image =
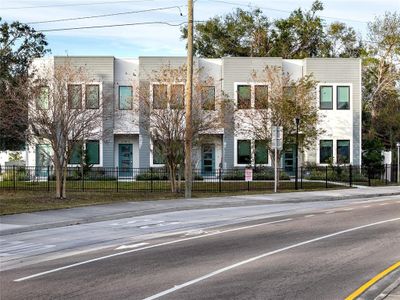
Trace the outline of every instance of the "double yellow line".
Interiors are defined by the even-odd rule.
[[[345,300],[352,300],[357,298],[358,297],[378,281],[393,271],[400,267],[400,261],[397,262],[377,275],[364,284],[347,297],[346,296]]]

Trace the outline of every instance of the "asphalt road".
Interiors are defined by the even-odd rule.
[[[400,197],[390,197],[386,199],[377,199],[346,201],[328,208],[317,207],[303,208],[300,213],[281,213],[264,219],[261,213],[253,220],[243,218],[233,224],[215,226],[177,234],[159,235],[155,238],[124,244],[122,248],[109,247],[50,260],[41,259],[35,263],[16,265],[0,273],[1,299],[200,299],[343,299],[368,280],[400,259]],[[214,217],[214,222],[225,217],[222,211]],[[107,235],[102,239],[111,240],[112,236]]]

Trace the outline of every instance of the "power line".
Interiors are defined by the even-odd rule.
[[[42,5],[13,7],[7,7],[1,9],[3,10],[9,10],[30,9],[43,8],[60,7],[64,7],[81,6],[102,5],[106,4],[125,3],[136,3],[153,1],[155,0],[126,0],[124,1],[108,1],[102,2],[82,3],[74,3],[76,4],[69,3],[71,4]]]
[[[367,24],[369,22],[359,20],[343,18],[334,17],[326,16],[321,15],[322,18],[338,20],[346,21],[351,22],[355,22]],[[222,0],[209,0],[207,1],[223,3],[238,6],[247,7],[251,7],[251,3],[249,4],[244,4]],[[280,12],[288,13],[292,13],[293,11],[284,10],[267,7],[257,6],[259,5],[254,5],[254,6],[259,8],[262,9]]]
[[[30,22],[26,24],[42,24],[47,23],[60,22],[78,20],[107,17],[114,16],[131,14],[147,12],[154,11],[158,11],[167,10],[171,9],[176,8],[179,10],[181,16],[182,16],[181,7],[183,6],[170,6],[166,7],[163,7],[155,8],[140,10],[132,11],[122,12],[107,14],[96,15],[80,17],[68,18],[57,19],[42,21]]]
[[[171,26],[176,27],[176,26],[180,26],[187,23],[188,22],[182,22],[175,24],[167,22],[161,21],[149,21],[151,22],[146,22],[126,23],[120,24],[100,25],[89,26],[75,27],[59,28],[49,29],[39,30],[37,31],[44,32],[67,31],[75,30],[88,29],[108,28],[115,27],[131,26],[142,25],[151,25],[158,24]]]

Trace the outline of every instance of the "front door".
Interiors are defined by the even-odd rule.
[[[38,177],[45,177],[49,176],[47,171],[50,164],[50,145],[46,144],[37,144],[35,149],[36,155],[35,153],[36,158],[36,162],[35,175]]]
[[[133,173],[133,161],[132,144],[119,144],[119,177],[132,177]]]
[[[290,176],[294,176],[295,174],[295,163],[296,155],[295,151],[296,147],[295,145],[292,145],[289,149],[284,152],[283,157],[283,168],[285,173]]]
[[[206,144],[202,146],[202,175],[205,176],[209,176],[214,175],[215,171],[215,146],[212,144]]]

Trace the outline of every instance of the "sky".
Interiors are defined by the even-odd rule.
[[[51,31],[45,32],[52,55],[107,55],[119,57],[155,56],[174,56],[185,55],[185,42],[181,38],[180,26],[171,26],[186,22],[187,0],[51,0],[0,0],[0,16],[5,22],[19,21],[30,25],[39,31],[44,30],[87,26],[114,25],[130,23],[147,23],[145,24],[106,28],[97,28],[62,31]],[[365,37],[367,30],[367,23],[388,11],[400,11],[400,0],[323,0],[324,10],[319,14],[328,24],[335,21],[341,21],[351,26],[361,35]],[[291,11],[300,7],[306,11],[310,8],[313,0],[252,0],[247,1],[233,0],[196,0],[194,6],[194,16],[196,21],[204,21],[216,15],[224,15],[231,12],[237,7],[245,9],[254,8],[261,8],[270,20],[288,17]],[[42,23],[31,23],[70,18],[80,18],[90,16],[118,13],[118,15],[104,17]],[[149,22],[165,22],[169,24],[149,24]],[[145,12],[137,11],[149,10]]]

